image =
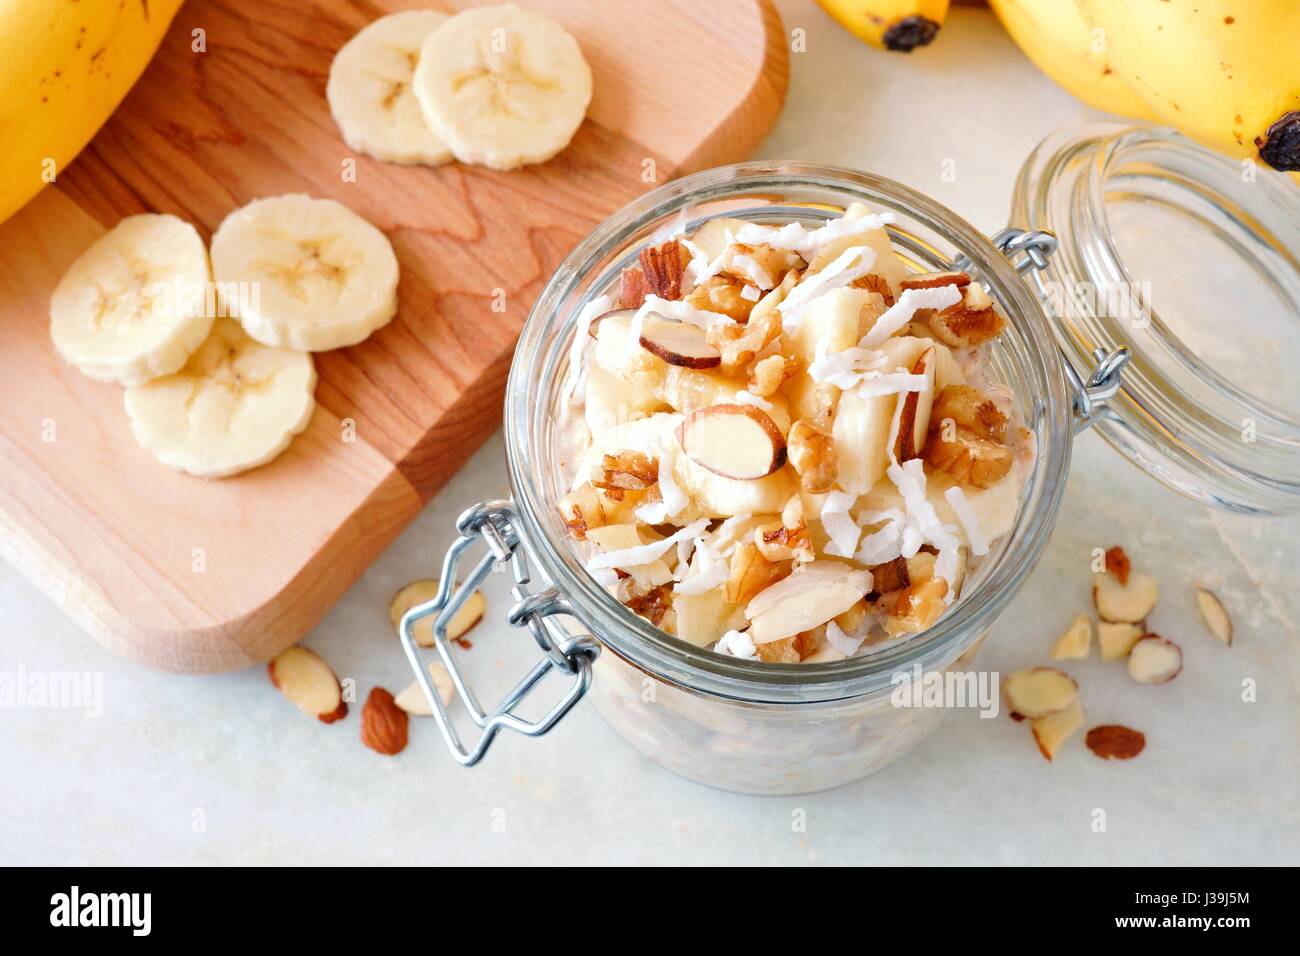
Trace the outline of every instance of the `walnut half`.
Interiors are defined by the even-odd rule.
[[[788,459],[800,477],[801,487],[806,492],[818,494],[830,491],[838,474],[837,454],[831,435],[806,421],[800,420],[793,424],[787,437]]]

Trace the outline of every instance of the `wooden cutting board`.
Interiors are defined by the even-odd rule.
[[[504,384],[515,340],[532,302],[562,257],[597,223],[629,200],[678,174],[746,158],[775,122],[786,90],[786,48],[779,18],[767,0],[529,0],[575,33],[594,72],[594,96],[587,120],[566,152],[548,163],[505,174],[456,164],[436,169],[388,165],[356,156],[356,182],[344,182],[343,161],[353,158],[331,120],[323,93],[332,56],[362,25],[387,12],[422,6],[454,11],[474,3],[326,2],[265,3],[258,0],[188,0],[140,83],[74,164],[0,231],[0,405],[0,550],[110,649],[151,667],[208,673],[263,661],[308,631],[440,486],[499,425]],[[300,191],[341,201],[387,232],[401,262],[400,307],[396,320],[357,347],[319,355],[318,409],[307,431],[273,464],[233,479],[205,481],[170,471],[136,445],[116,386],[93,383],[59,360],[48,337],[48,297],[66,266],[122,216],[151,210],[192,220],[207,239],[228,212],[258,196]],[[494,290],[504,290],[506,312],[493,311]],[[654,161],[655,182],[643,181],[648,159]],[[435,573],[442,555],[429,553],[428,572]]]

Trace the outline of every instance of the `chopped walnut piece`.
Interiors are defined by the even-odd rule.
[[[665,615],[671,607],[671,593],[669,585],[665,584],[653,588],[646,593],[632,596],[625,602],[626,606],[635,613],[645,618],[658,627],[663,621]]]
[[[626,491],[643,491],[658,483],[658,461],[640,452],[622,451],[615,455],[604,455],[590,482],[592,486],[605,492],[614,501],[622,501]]]
[[[847,610],[838,615],[833,619],[843,632],[848,635],[855,635],[860,632],[866,620],[869,610],[867,603],[863,600],[856,603]]]
[[[870,273],[853,281],[849,287],[863,289],[879,294],[883,299],[886,306],[891,306],[895,304],[895,297],[886,280],[878,274]]]
[[[787,638],[755,645],[755,651],[760,660],[767,662],[782,663],[797,663],[802,659],[797,644],[800,636],[796,635]]]
[[[1010,470],[1013,458],[1011,451],[1006,446],[979,437],[967,429],[958,427],[953,434],[946,434],[947,428],[932,433],[925,452],[925,462],[931,466],[947,473],[962,485],[987,488],[1001,480]]]
[[[628,267],[623,270],[620,277],[620,292],[618,300],[618,306],[623,309],[636,309],[640,308],[650,290],[644,274],[641,269],[634,267]]]
[[[746,388],[751,394],[761,397],[767,397],[775,393],[786,380],[792,377],[801,370],[801,363],[796,359],[787,357],[779,353],[768,356],[757,361],[752,369]]]
[[[733,376],[755,359],[758,354],[781,334],[781,321],[778,313],[771,312],[759,318],[752,317],[746,325],[718,323],[708,328],[708,341],[720,351],[722,358],[720,370],[723,374]]]
[[[1115,546],[1105,551],[1105,569],[1116,577],[1122,586],[1127,586],[1132,564],[1121,546]]]
[[[911,583],[908,567],[908,560],[900,556],[891,561],[876,566],[870,569],[873,575],[873,593],[881,594],[903,589],[909,587]]]
[[[965,429],[979,438],[992,440],[1000,442],[1004,440],[1007,418],[992,400],[979,390],[967,385],[948,385],[938,394],[932,407],[930,422],[931,432],[944,429],[946,422],[951,421],[955,427]]]
[[[763,557],[770,562],[793,560],[805,563],[815,559],[812,542],[804,517],[801,497],[794,495],[783,509],[781,522],[772,522],[756,528],[753,535],[754,543]]]
[[[929,325],[938,339],[955,348],[968,348],[978,346],[995,338],[1005,328],[1006,320],[990,305],[975,310],[966,303],[973,297],[968,293],[965,300],[929,316]],[[979,289],[979,285],[973,284],[969,288]]]
[[[677,301],[682,295],[682,279],[685,267],[690,262],[690,255],[686,247],[674,239],[666,242],[657,247],[646,247],[641,250],[639,258],[640,266],[650,291],[664,299]]]
[[[792,251],[774,249],[766,244],[751,245],[740,243],[733,243],[723,252],[722,271],[762,290],[768,290],[776,286],[788,271],[802,260]]]
[[[793,424],[787,437],[788,459],[800,477],[801,486],[804,491],[817,494],[829,492],[838,474],[838,463],[836,450],[831,435],[806,421],[800,420]]]
[[[579,540],[585,540],[587,529],[603,526],[606,522],[606,514],[601,501],[601,496],[591,484],[584,483],[558,502],[562,520],[572,537]]]
[[[742,324],[747,322],[756,300],[746,299],[742,293],[745,287],[744,283],[728,276],[713,276],[694,288],[685,299],[686,303],[703,310],[723,314]]]
[[[891,636],[921,631],[931,626],[939,617],[945,608],[944,599],[949,585],[943,578],[932,578],[921,584],[914,584],[902,591],[893,609],[885,622],[885,630]]]
[[[790,561],[768,562],[753,543],[745,543],[738,548],[731,557],[729,578],[725,586],[725,599],[733,604],[744,604],[760,591],[788,575],[792,569]]]

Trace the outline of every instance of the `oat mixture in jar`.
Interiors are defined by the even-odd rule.
[[[839,218],[818,226],[712,218],[692,233],[656,234],[610,291],[587,304],[574,342],[564,421],[570,489],[559,510],[590,574],[623,604],[670,635],[721,654],[778,663],[834,662],[908,639],[931,626],[959,599],[966,572],[1013,526],[1034,456],[1033,435],[1017,420],[1015,395],[985,377],[986,349],[1007,324],[984,287],[962,271],[913,273],[896,254],[885,227],[893,218],[855,202]]]

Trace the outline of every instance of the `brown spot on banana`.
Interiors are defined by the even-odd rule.
[[[896,22],[884,31],[882,39],[888,50],[910,53],[913,49],[930,44],[940,30],[940,23],[918,15],[911,15]]]

